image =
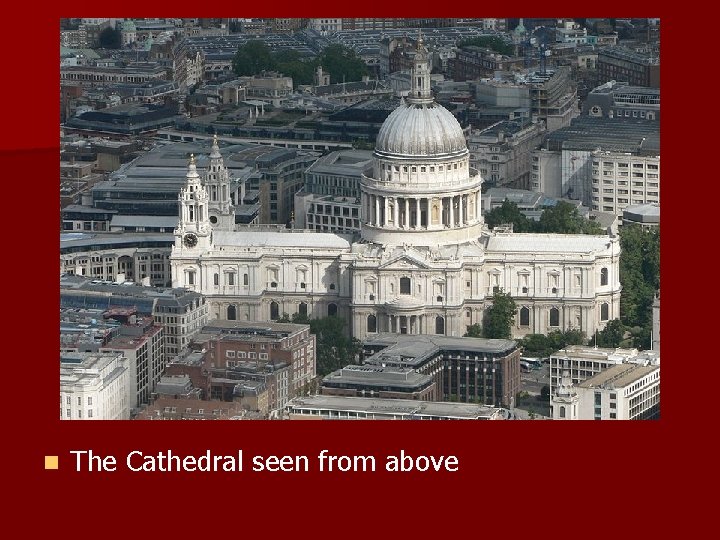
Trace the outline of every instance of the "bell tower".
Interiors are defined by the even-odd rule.
[[[204,185],[209,198],[208,209],[209,220],[214,230],[232,231],[235,227],[235,211],[230,194],[230,176],[219,149],[217,135],[214,135],[208,167],[204,175]]]
[[[178,225],[174,232],[175,236],[175,248],[183,252],[190,252],[205,251],[211,247],[211,229],[208,211],[208,195],[206,190],[202,185],[197,171],[195,157],[191,154],[186,177],[186,184],[179,192],[179,220]]]
[[[408,102],[412,104],[428,104],[433,102],[433,98],[431,88],[431,83],[428,51],[424,44],[421,32],[418,37],[417,47],[413,61],[413,67],[411,70],[411,90],[408,96]]]
[[[578,404],[579,398],[577,393],[573,386],[567,366],[563,366],[563,371],[560,384],[551,398],[552,410],[552,416],[553,420],[578,420]]]

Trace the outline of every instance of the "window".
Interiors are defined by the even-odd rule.
[[[195,285],[195,271],[188,271],[187,274],[187,284],[193,286]]]
[[[529,320],[530,318],[530,311],[528,307],[522,307],[520,310],[520,326],[525,326],[525,327],[529,326],[530,322]]]
[[[440,316],[436,316],[435,327],[435,333],[437,334],[444,335],[445,331],[444,318]]]
[[[87,402],[88,400],[88,406],[92,406],[92,397],[88,397]]]
[[[227,350],[226,353],[226,358],[235,358],[236,354],[237,353],[233,350]]]
[[[335,316],[337,315],[337,311],[338,309],[337,304],[333,303],[329,303],[327,311],[328,311],[328,316]]]
[[[271,320],[275,320],[279,319],[279,306],[277,302],[273,301],[270,304],[270,316]]]
[[[243,273],[243,285],[247,286],[249,283],[249,276],[246,272],[244,275]]]
[[[601,286],[609,285],[608,284],[608,270],[607,268],[603,268],[602,267],[600,276]]]
[[[299,315],[303,316],[307,316],[308,308],[307,310],[308,306],[307,303],[302,302],[299,304],[298,311]]]
[[[235,284],[235,273],[233,272],[231,272],[227,274],[227,282],[229,286],[234,286]]]
[[[400,294],[407,294],[407,295],[411,294],[411,291],[410,278],[406,277],[402,277],[401,279],[400,277]]]
[[[77,398],[78,404],[78,406],[81,407],[82,405],[82,398],[80,397]]]
[[[377,331],[377,325],[376,316],[374,315],[368,315],[367,320],[367,332],[370,333],[376,333]]]
[[[560,326],[559,321],[559,309],[557,308],[551,308],[549,312],[549,326],[554,327],[558,327]]]
[[[602,305],[601,303],[601,321],[607,321],[609,318],[609,306],[607,303],[603,303]]]
[[[559,417],[561,418],[565,418],[566,416],[566,411],[564,406],[561,406],[560,409]]]
[[[232,305],[231,305],[227,307],[227,320],[237,320],[237,313],[236,306]]]
[[[93,411],[94,410],[90,409],[88,411],[88,418],[93,418]]]
[[[217,273],[215,273],[213,278],[214,284],[215,286],[219,286],[219,274]]]
[[[596,407],[600,406],[601,404],[602,398],[602,394],[599,392],[595,392],[594,395],[594,403]]]

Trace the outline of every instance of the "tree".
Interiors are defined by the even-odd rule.
[[[480,325],[476,323],[476,324],[471,325],[467,326],[467,330],[463,337],[474,337],[478,338],[482,337],[482,329]]]
[[[485,214],[485,222],[491,228],[499,225],[508,224],[513,224],[513,232],[529,232],[533,230],[533,225],[529,219],[521,213],[516,203],[510,201],[506,199],[500,207],[494,208]]]
[[[559,201],[555,206],[544,210],[541,215],[538,228],[540,232],[549,233],[572,234],[604,234],[603,230],[599,225],[584,218],[579,213],[577,207],[566,201]]]
[[[619,347],[624,338],[625,329],[622,323],[619,319],[614,319],[609,321],[604,329],[596,332],[592,340],[598,347],[613,348]]]
[[[544,401],[549,401],[550,399],[550,388],[548,385],[544,385],[541,389],[540,395],[541,397]]]
[[[119,49],[122,44],[122,39],[120,31],[112,27],[106,27],[99,35],[99,44],[101,48],[110,49]]]
[[[620,281],[623,289],[620,301],[621,320],[624,325],[633,329],[634,342],[635,346],[646,348],[650,347],[652,323],[652,306],[655,294],[660,287],[660,234],[659,229],[645,229],[638,225],[630,224],[624,225],[620,233],[621,252],[620,259]]]
[[[360,81],[364,75],[368,74],[367,66],[362,59],[358,57],[352,49],[339,44],[334,44],[324,48],[318,59],[318,64],[322,66],[323,70],[329,73],[331,78],[331,83],[336,83],[356,81]]]
[[[275,61],[268,46],[263,41],[257,40],[250,40],[239,47],[233,59],[232,63],[233,71],[240,76],[250,76],[259,74],[263,71],[267,71],[275,69],[276,65]]]
[[[483,333],[485,338],[509,339],[511,336],[511,328],[514,321],[516,310],[516,304],[509,293],[504,293],[502,289],[497,289],[493,295],[493,305],[486,310],[483,328]]]
[[[346,321],[336,315],[310,320],[310,332],[316,335],[316,358],[318,375],[324,376],[349,364],[355,363],[356,357],[360,351],[360,344],[358,340],[347,337],[345,330]]]
[[[586,339],[584,332],[580,330],[557,330],[551,332],[547,335],[539,334],[528,334],[519,341],[524,350],[525,355],[539,357],[547,357],[559,350],[564,348],[569,345],[577,345],[584,344]]]
[[[511,56],[515,53],[513,45],[501,38],[496,36],[479,36],[481,37],[472,38],[461,41],[458,45],[458,47],[471,46],[485,47],[504,55]]]

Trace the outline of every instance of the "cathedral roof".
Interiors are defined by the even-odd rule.
[[[376,152],[406,156],[429,157],[457,153],[466,151],[466,140],[462,129],[456,118],[446,109],[435,102],[418,104],[404,102],[388,116],[381,128],[376,139]]]
[[[310,249],[314,248],[339,249],[350,249],[352,236],[329,233],[311,232],[285,232],[231,231],[214,231],[214,243],[218,246],[233,246],[237,247],[302,248]]]

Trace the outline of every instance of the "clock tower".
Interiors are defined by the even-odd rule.
[[[195,253],[207,251],[211,246],[212,229],[210,223],[208,209],[209,198],[205,187],[201,184],[200,177],[197,171],[195,157],[191,154],[186,177],[186,184],[179,192],[179,212],[180,216],[178,225],[174,232],[175,236],[175,249],[183,253]]]

